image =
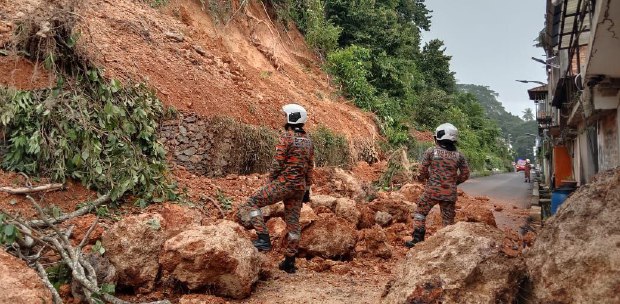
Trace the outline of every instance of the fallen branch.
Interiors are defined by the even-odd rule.
[[[100,205],[110,200],[109,193],[102,196],[91,202],[87,203],[87,205],[75,211],[68,214],[65,214],[57,218],[47,218],[43,220],[33,220],[27,223],[30,227],[44,227],[59,223],[69,219],[84,215]],[[41,215],[42,218],[47,216]]]
[[[87,243],[90,236],[96,226],[98,222],[99,216],[97,216],[93,222],[93,223],[78,246],[78,248],[83,248],[86,243]]]
[[[52,283],[50,282],[47,274],[43,266],[37,261],[36,263],[35,261],[35,266],[37,270],[37,272],[42,280],[44,284],[50,291],[52,295],[54,304],[62,304],[63,302],[58,292],[54,287]]]
[[[40,205],[31,197],[26,197],[33,203],[44,223],[55,231],[55,237],[45,237],[43,240],[51,243],[67,266],[72,270],[72,278],[80,284],[83,288],[84,295],[89,303],[97,303],[93,295],[97,295],[107,302],[115,304],[130,304],[132,303],[120,299],[112,295],[104,293],[98,285],[96,275],[94,268],[84,257],[79,247],[73,247],[70,242],[66,233],[62,233],[45,215]],[[171,304],[168,300],[161,301],[149,302],[144,304]],[[91,229],[96,226],[92,225]]]
[[[21,187],[17,188],[7,187],[0,187],[0,191],[2,192],[6,192],[12,194],[26,194],[38,192],[48,192],[57,190],[61,189],[65,186],[64,185],[59,183],[55,183],[53,184],[49,184],[33,187]]]
[[[203,196],[203,198],[212,203],[218,210],[222,216],[222,218],[225,218],[225,214],[224,212],[216,200],[212,198],[207,196]]]

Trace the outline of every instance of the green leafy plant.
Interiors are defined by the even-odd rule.
[[[322,125],[320,126],[311,132],[310,131],[310,136],[313,142],[315,150],[315,162],[316,166],[346,166],[350,165],[352,159],[347,141],[345,137],[337,134],[326,127]]]
[[[102,244],[100,240],[97,240],[95,244],[92,248],[92,251],[101,254],[99,255],[103,255],[105,252],[106,251]]]
[[[20,235],[20,233],[15,225],[7,222],[7,217],[4,213],[0,213],[0,244],[10,244],[16,241],[16,240]]]
[[[224,210],[228,211],[232,209],[232,199],[225,194],[221,189],[217,189],[216,196],[216,198],[219,203],[221,208]]]
[[[68,177],[79,179],[87,186],[103,192],[109,192],[114,201],[127,192],[139,195],[139,204],[143,206],[150,202],[160,202],[174,197],[173,187],[166,179],[165,149],[156,139],[157,120],[162,114],[162,107],[152,91],[141,85],[122,86],[118,80],[105,80],[101,71],[94,69],[88,71],[87,75],[70,84],[60,80],[56,88],[30,91],[20,91],[0,87],[0,97],[7,101],[0,106],[0,123],[8,138],[7,152],[2,164],[5,169],[51,176],[53,180],[63,181]]]

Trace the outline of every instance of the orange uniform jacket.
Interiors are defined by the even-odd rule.
[[[424,154],[422,162],[419,169],[421,180],[426,181],[426,185],[424,195],[431,199],[442,201],[446,201],[455,202],[457,198],[457,185],[466,181],[469,177],[469,170],[467,162],[463,154],[457,151],[449,151],[441,147],[437,146],[428,149]]]
[[[298,190],[305,190],[311,186],[312,182],[312,174],[314,166],[314,149],[312,141],[305,133],[286,131],[280,136],[279,141],[276,147],[276,154],[274,158],[270,175],[270,180],[283,183],[286,188]]]

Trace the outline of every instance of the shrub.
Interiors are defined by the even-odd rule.
[[[334,51],[328,55],[326,68],[335,78],[337,82],[342,85],[346,96],[352,98],[357,106],[365,110],[374,111],[377,109],[376,88],[369,83],[367,78],[370,74],[371,65],[369,60],[371,56],[370,50],[353,45],[346,48]]]
[[[346,138],[343,136],[337,134],[321,124],[317,129],[310,133],[310,136],[313,141],[315,150],[315,162],[316,166],[348,166],[351,162],[352,159]]]
[[[68,177],[76,178],[89,187],[105,193],[109,191],[112,199],[116,200],[127,192],[140,196],[141,206],[151,201],[161,201],[173,198],[172,188],[166,178],[165,150],[156,137],[157,121],[163,113],[161,104],[152,91],[141,85],[122,86],[117,80],[106,81],[99,70],[89,70],[88,77],[66,83],[60,82],[56,88],[28,91],[17,91],[12,89],[0,88],[0,98],[4,101],[0,106],[0,126],[6,137],[7,152],[2,161],[3,168],[32,174],[49,176],[54,180],[63,181]]]

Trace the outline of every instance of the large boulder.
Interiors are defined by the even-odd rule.
[[[307,204],[303,204],[301,209],[300,212],[300,218],[299,218],[302,229],[307,227],[308,226],[313,222],[318,219],[318,217],[314,210]]]
[[[224,220],[214,225],[190,228],[165,242],[159,261],[162,267],[164,277],[170,277],[186,285],[188,289],[195,290],[210,287],[216,295],[230,297],[238,299],[244,298],[250,295],[253,284],[257,281],[261,263],[260,257],[250,240],[244,237],[242,232],[243,228],[234,222]]]
[[[501,246],[504,235],[500,230],[481,223],[460,222],[443,229],[409,251],[404,261],[396,267],[395,276],[386,286],[382,299],[382,303],[512,303],[517,299],[520,283],[525,279],[525,265],[522,259],[506,257],[501,250]]]
[[[45,286],[40,278],[35,271],[28,267],[25,262],[9,254],[1,248],[0,250],[0,303],[22,304],[39,303],[52,303],[52,297],[50,292]]]
[[[530,251],[526,256],[528,271],[534,287],[532,303],[620,303],[620,220],[620,168],[612,172],[607,172],[597,176],[597,180],[580,188],[562,204],[556,215],[547,220]]]
[[[147,213],[139,215],[127,217],[118,222],[103,234],[102,241],[103,246],[106,250],[105,254],[115,267],[117,272],[119,285],[136,288],[138,292],[148,292],[153,289],[159,270],[159,265],[157,259],[166,237],[163,231],[164,218],[159,213]]]
[[[314,222],[307,228],[303,230],[300,243],[300,250],[307,255],[333,259],[345,259],[350,257],[355,246],[357,239],[355,227],[345,219],[330,214],[321,218]]]
[[[164,242],[169,238],[189,227],[200,225],[202,215],[198,210],[174,204],[164,204],[157,207],[157,211],[150,212],[124,218],[115,224],[102,235],[102,243],[106,251],[105,255],[115,267],[119,285],[123,286],[132,287],[138,292],[149,292],[153,288],[159,272],[159,266],[157,259]]]
[[[386,259],[390,258],[392,255],[392,246],[389,245],[387,236],[384,230],[380,226],[376,225],[369,229],[365,229],[358,231],[358,241],[355,248],[356,256],[365,257],[378,257]]]
[[[349,221],[355,226],[357,226],[359,222],[361,214],[356,205],[356,201],[346,198],[339,198],[336,202],[335,210],[335,214]]]

